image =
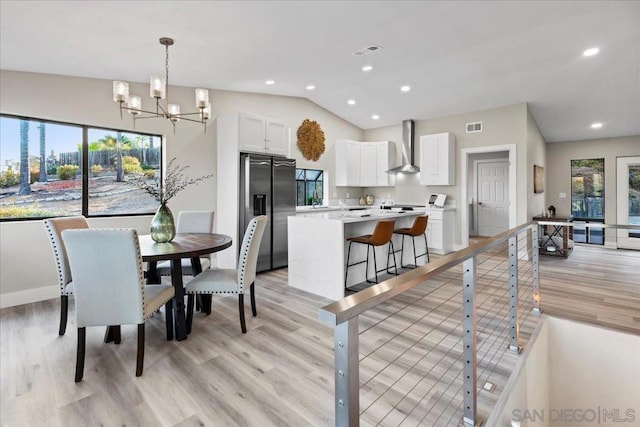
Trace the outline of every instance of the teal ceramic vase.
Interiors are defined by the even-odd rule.
[[[153,218],[151,224],[150,233],[153,240],[158,243],[163,243],[170,242],[174,238],[176,233],[174,219],[171,211],[166,204],[161,204]]]

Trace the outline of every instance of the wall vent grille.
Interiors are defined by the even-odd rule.
[[[352,53],[353,55],[358,57],[381,50],[382,48],[381,46],[375,45],[371,45],[369,46],[359,50]]]
[[[476,122],[472,123],[467,123],[466,126],[466,133],[471,133],[482,132],[483,128],[482,122]]]

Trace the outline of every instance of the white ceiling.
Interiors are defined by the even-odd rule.
[[[160,36],[172,37],[177,41],[170,51],[170,80],[172,84],[305,97],[363,129],[399,124],[404,119],[427,119],[527,102],[547,142],[640,135],[640,1],[341,1],[228,1],[127,1],[1,1],[0,65],[2,69],[146,82],[150,74],[163,74],[165,49],[157,43]],[[380,45],[383,50],[358,58],[351,53],[373,44]],[[600,47],[600,54],[589,58],[581,56],[585,48]],[[408,93],[400,93],[399,86],[407,84],[413,89]],[[597,131],[589,127],[597,120],[605,125]],[[360,70],[365,63],[375,67],[367,74]],[[304,88],[312,82],[317,88],[311,93]],[[275,79],[276,85],[265,86],[266,79]],[[358,102],[354,107],[346,104],[351,97]],[[372,113],[381,115],[377,121],[371,119]]]

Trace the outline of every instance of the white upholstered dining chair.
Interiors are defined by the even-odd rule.
[[[74,279],[74,289],[76,305],[76,320],[78,331],[78,338],[75,381],[80,382],[83,377],[86,340],[86,327],[97,326],[107,326],[118,327],[124,324],[138,324],[138,336],[136,376],[142,375],[144,358],[145,321],[164,304],[168,337],[173,326],[171,304],[175,289],[169,285],[144,285],[142,261],[137,233],[132,229],[87,229],[83,230],[66,230],[62,232],[62,238],[66,246],[71,272]]]
[[[65,335],[68,313],[68,297],[73,294],[73,285],[71,272],[69,268],[68,259],[64,243],[61,234],[64,230],[71,229],[86,229],[90,227],[84,216],[72,216],[70,217],[65,217],[46,219],[43,222],[48,235],[53,252],[57,270],[61,299],[61,306],[59,330],[59,335]]]
[[[187,328],[190,329],[193,317],[194,295],[199,294],[239,295],[239,314],[242,333],[246,333],[246,328],[244,312],[244,294],[249,288],[253,316],[258,315],[255,303],[255,283],[257,259],[260,245],[265,229],[268,217],[263,215],[252,219],[246,229],[239,254],[237,269],[225,269],[213,268],[202,272],[187,283],[186,290],[188,296],[187,319]]]
[[[179,211],[176,227],[176,233],[213,233],[214,211]],[[171,266],[170,261],[162,261],[157,263],[157,273],[161,276],[171,276]],[[183,275],[194,275],[190,258],[181,259]],[[203,271],[207,269],[211,266],[211,260],[209,255],[205,257],[200,257],[201,266]]]

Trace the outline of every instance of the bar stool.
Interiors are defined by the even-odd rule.
[[[397,276],[397,266],[395,258],[395,253],[391,239],[394,231],[395,220],[387,220],[385,221],[379,221],[376,225],[373,234],[368,235],[356,236],[348,238],[349,244],[346,269],[345,274],[345,290],[348,290],[347,284],[348,268],[366,262],[365,278],[368,283],[378,283],[378,273],[384,271],[389,272],[389,255],[393,256],[395,272]],[[351,247],[352,243],[367,244],[367,256],[366,260],[361,261],[351,264],[349,262]],[[375,247],[384,245],[389,244],[387,259],[387,267],[378,271],[376,259]],[[369,247],[373,252],[373,257],[375,276],[375,282],[369,280],[367,276],[369,261]]]
[[[398,234],[402,236],[401,257],[401,268],[413,268],[417,267],[417,258],[427,255],[427,263],[430,262],[429,256],[429,252],[426,234],[426,230],[428,221],[428,215],[416,217],[411,228],[400,228],[393,231],[394,234]],[[405,236],[412,236],[414,259],[414,267],[407,266],[403,265],[403,257]],[[421,254],[416,254],[415,238],[420,235],[424,236],[426,252]]]

